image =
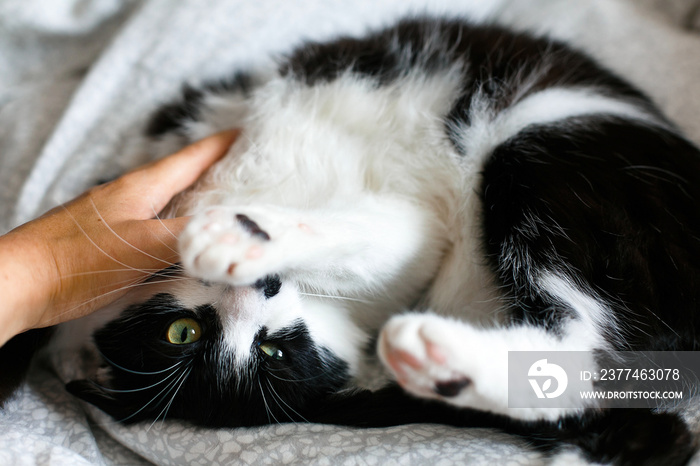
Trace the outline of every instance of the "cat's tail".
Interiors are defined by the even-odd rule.
[[[554,421],[522,421],[500,415],[468,409],[459,409],[440,402],[416,398],[406,394],[399,386],[391,385],[377,391],[359,390],[333,396],[315,407],[315,412],[305,416],[313,422],[360,427],[385,427],[406,424],[421,423],[444,424],[459,427],[494,428],[519,437],[532,448],[551,458],[568,451],[574,451],[586,460],[597,463],[621,465],[657,465],[670,466],[687,464],[697,449],[696,440],[683,419],[678,414],[638,408],[624,408],[600,410],[589,410],[579,415],[570,416]]]
[[[696,442],[687,425],[678,414],[638,408],[618,408],[596,411],[590,411],[578,416],[563,418],[557,422],[515,423],[503,427],[507,431],[524,439],[535,448],[548,454],[555,454],[572,446],[579,449],[584,458],[597,463],[623,465],[684,465],[688,463],[695,452],[697,447]]]

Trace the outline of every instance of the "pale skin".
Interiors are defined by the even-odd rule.
[[[188,221],[188,217],[161,220],[155,217],[167,204],[173,196],[190,186],[212,164],[226,153],[238,133],[233,130],[216,134],[195,143],[170,156],[132,171],[113,181],[93,188],[71,202],[56,208],[0,237],[0,346],[16,335],[30,329],[45,327],[84,316],[108,304],[123,295],[131,285],[141,282],[152,274],[177,262],[177,237]]]

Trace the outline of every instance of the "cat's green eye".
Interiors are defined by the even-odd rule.
[[[268,356],[274,360],[279,361],[284,360],[285,356],[282,350],[277,346],[273,344],[268,342],[264,342],[259,345],[260,350]]]
[[[196,342],[201,338],[202,332],[201,327],[197,321],[191,318],[180,318],[169,325],[166,337],[169,342],[177,345],[190,344]]]

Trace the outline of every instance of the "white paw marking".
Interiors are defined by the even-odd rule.
[[[504,413],[508,412],[507,371],[508,346],[499,343],[501,334],[495,329],[491,331],[478,329],[464,322],[457,321],[431,314],[409,314],[391,318],[381,332],[378,349],[380,357],[402,387],[408,392],[420,397],[439,399],[452,405]]]
[[[474,382],[469,374],[464,372],[454,355],[466,348],[455,347],[451,337],[454,330],[449,321],[431,315],[409,315],[392,319],[383,329],[380,339],[380,355],[386,365],[393,373],[398,381],[406,390],[419,396],[433,398],[453,398],[458,396],[464,391],[470,390]]]
[[[180,249],[183,265],[190,275],[207,280],[226,283],[238,286],[254,284],[257,280],[271,274],[280,272],[285,264],[285,256],[282,245],[289,239],[289,230],[302,230],[285,224],[260,208],[213,207],[194,217],[180,236]]]

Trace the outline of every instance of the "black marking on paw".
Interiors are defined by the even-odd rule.
[[[266,241],[270,240],[268,233],[263,230],[259,227],[257,223],[252,220],[247,216],[243,214],[237,214],[236,218],[243,228],[249,233],[253,236]]]
[[[450,398],[457,396],[461,391],[472,383],[469,378],[461,378],[463,379],[454,380],[443,382],[437,382],[434,389],[434,392],[443,397]]]
[[[282,284],[279,275],[270,275],[264,278],[260,279],[255,282],[254,286],[263,290],[264,295],[267,299],[271,298],[279,293]]]

